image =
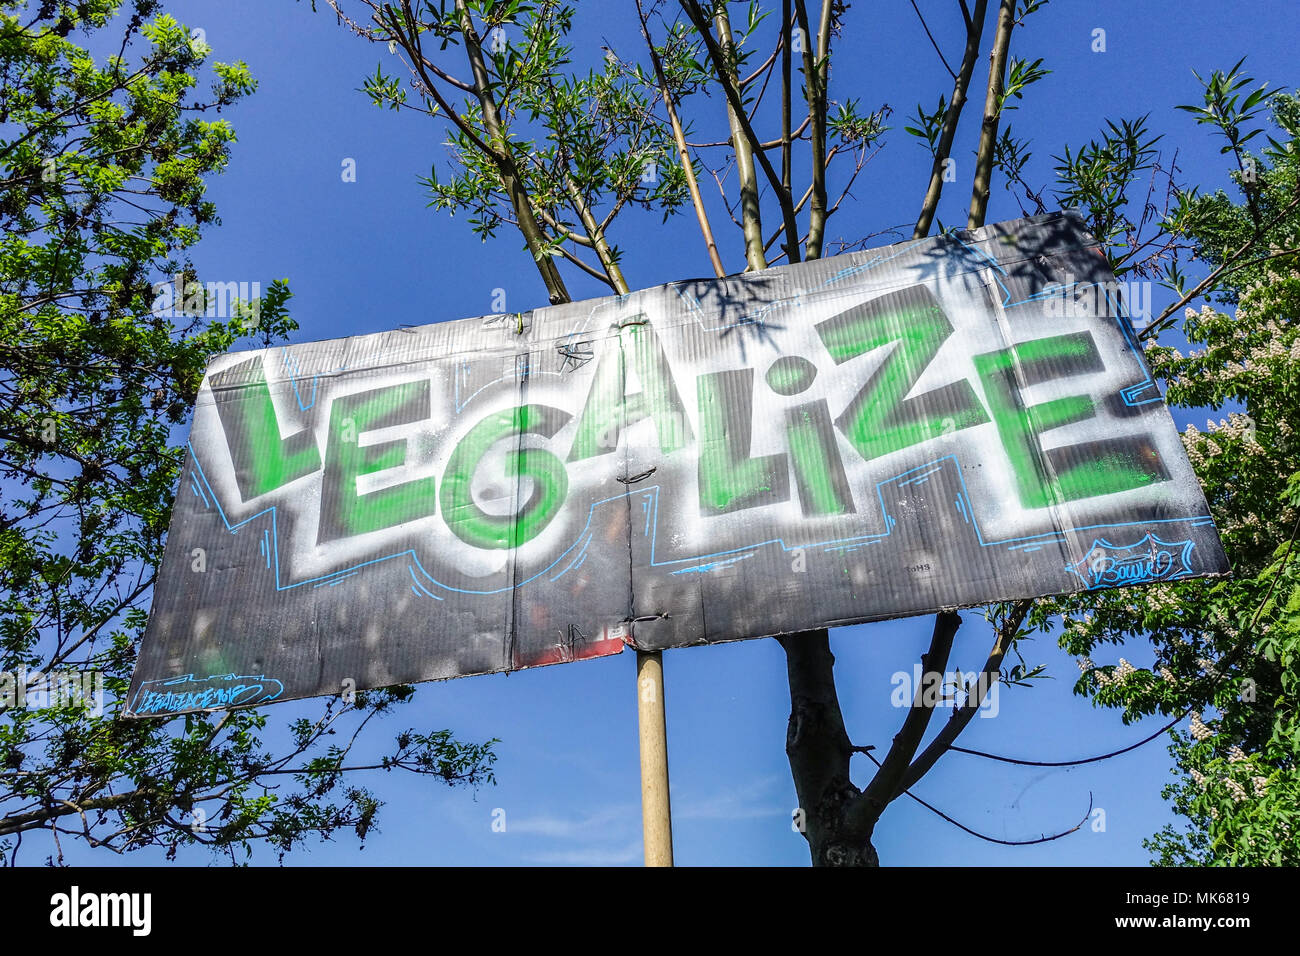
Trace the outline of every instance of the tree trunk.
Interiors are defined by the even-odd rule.
[[[786,749],[800,806],[796,814],[796,826],[800,824],[809,843],[813,866],[879,866],[879,860],[871,842],[874,820],[866,824],[853,822],[849,811],[861,794],[850,779],[850,761],[854,751],[844,725],[836,691],[833,670],[834,658],[830,650],[828,632],[825,628],[778,637],[786,653],[791,701],[791,712],[787,728]]]

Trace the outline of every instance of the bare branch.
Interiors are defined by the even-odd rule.
[[[592,277],[599,280],[610,287],[614,292],[623,292],[614,283],[612,279],[605,273],[596,269],[563,247],[560,247],[560,254],[567,260]]]
[[[726,56],[709,30],[697,0],[679,0],[704,41],[717,74],[728,100],[733,127],[734,146],[739,160],[742,149],[750,159],[757,159],[777,196],[785,225],[787,254],[791,262],[799,261],[798,243],[799,235],[791,207],[782,193],[780,179],[762,149],[755,149],[761,142],[750,124]],[[763,268],[761,224],[758,219],[758,198],[756,181],[751,183],[747,194],[742,181],[742,197],[746,225],[752,221],[758,227],[746,230],[747,251],[751,254],[750,268]],[[730,27],[724,9],[719,6],[716,19],[722,42],[731,47]]]
[[[901,781],[922,741],[936,702],[927,692],[929,675],[939,675],[945,672],[954,637],[962,622],[956,611],[945,611],[936,615],[930,646],[921,658],[923,678],[915,689],[913,702],[883,761],[878,762],[879,769],[848,813],[873,822],[896,796]]]
[[[643,37],[646,42],[660,92],[683,167],[696,216],[716,276],[720,278],[726,275],[716,244],[699,188],[692,161],[660,58],[650,35],[646,16],[640,0],[635,0]]]
[[[1069,829],[1053,834],[1027,840],[1006,840],[989,836],[964,825],[909,791],[903,793],[944,820],[969,834],[987,842],[1009,846],[1020,846],[1040,844],[1057,840],[1076,832],[1088,821],[1093,809],[1093,793],[1089,791],[1089,807],[1079,822]],[[871,754],[866,754],[871,760],[876,760]]]
[[[732,145],[732,140],[727,140],[703,143],[687,143],[691,148],[696,149],[723,147],[728,147]],[[792,140],[798,140],[802,138],[803,132],[807,130],[811,122],[811,116],[804,118],[799,127],[794,130],[791,135]],[[779,138],[759,143],[760,149],[769,150],[783,146],[783,139]]]
[[[939,56],[945,68],[954,81],[957,79],[957,75],[948,63],[941,49],[932,34],[925,19],[914,0],[910,0],[912,6],[925,31],[926,35],[935,51]]]
[[[976,161],[976,166],[967,228],[975,229],[984,224],[990,190],[991,176],[1005,81],[1006,62],[1012,31],[1015,25],[1014,14],[1016,0],[1001,0],[990,62],[989,76],[984,115]]]
[[[930,179],[922,208],[913,233],[913,238],[920,239],[928,235],[942,192],[945,167],[950,155],[960,115],[967,101],[967,89],[978,57],[988,0],[976,0],[974,19],[970,21],[967,32],[967,39],[959,73],[955,77],[953,89],[933,161]]]
[[[1193,289],[1168,308],[1139,334],[1140,339],[1159,334],[1166,325],[1166,321],[1178,310],[1194,299],[1221,277],[1237,268],[1243,268],[1254,263],[1240,263],[1241,259],[1254,248],[1267,231],[1285,219],[1300,203],[1300,184],[1297,196],[1275,217],[1226,259]],[[1294,250],[1265,257],[1265,259],[1292,254]]]
[[[1032,605],[1032,600],[1023,600],[1014,603],[996,627],[995,640],[976,684],[976,692],[969,696],[964,707],[956,708],[948,721],[931,742],[913,762],[904,775],[899,788],[900,792],[911,787],[927,773],[973,719],[986,694],[1000,679],[1001,662],[1013,643],[1026,614]]]

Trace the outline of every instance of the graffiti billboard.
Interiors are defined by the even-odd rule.
[[[128,707],[135,716],[237,706],[591,658],[616,653],[741,639],[1014,599],[1226,573],[1225,557],[1173,423],[1139,350],[1119,289],[1098,247],[1074,216],[1050,215],[728,278],[678,282],[622,296],[223,356],[212,360],[195,407],[188,454]]]

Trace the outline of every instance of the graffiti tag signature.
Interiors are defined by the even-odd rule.
[[[1116,545],[1106,539],[1095,539],[1086,556],[1066,568],[1082,580],[1088,589],[1111,587],[1171,580],[1191,574],[1190,556],[1195,542],[1187,541],[1168,542],[1148,533],[1141,539],[1129,545]]]
[[[283,684],[278,680],[264,676],[216,675],[196,679],[192,673],[182,676],[143,684],[137,693],[131,709],[134,714],[142,715],[202,709],[247,706],[275,700],[284,692]]]

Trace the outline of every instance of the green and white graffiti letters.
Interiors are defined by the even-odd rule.
[[[1139,435],[1043,447],[1044,435],[1097,415],[1098,400],[1082,391],[1027,404],[1025,393],[1050,382],[1086,384],[1107,368],[1091,331],[1047,335],[971,356],[976,375],[921,389],[917,382],[940,371],[937,360],[955,327],[932,291],[923,284],[866,300],[815,324],[821,356],[778,356],[764,367],[720,367],[732,354],[698,356],[676,368],[654,319],[645,311],[632,314],[603,338],[592,337],[588,375],[572,374],[550,401],[581,399],[580,407],[522,401],[520,379],[511,375],[473,399],[454,419],[471,421],[446,453],[443,472],[412,475],[364,490],[362,478],[408,472],[408,445],[418,437],[437,443],[457,429],[435,419],[433,393],[446,387],[446,362],[404,372],[409,378],[362,391],[317,396],[309,426],[288,433],[276,413],[259,357],[210,378],[236,484],[245,502],[273,495],[320,470],[318,545],[438,516],[459,542],[476,549],[512,550],[532,540],[565,509],[572,474],[603,472],[625,480],[625,433],[644,422],[655,438],[638,451],[662,461],[683,453],[694,462],[695,488],[674,507],[694,507],[704,519],[796,500],[804,518],[857,513],[868,488],[852,487],[843,457],[845,446],[868,464],[982,425],[994,431],[1025,510],[1139,488],[1170,478],[1158,451]],[[797,400],[820,376],[838,377],[839,392],[852,394],[836,418],[827,399]],[[489,511],[475,496],[476,480],[515,489],[508,510]],[[755,420],[754,397],[757,387],[791,399],[780,418]],[[781,451],[753,455],[756,435],[780,434]],[[693,393],[694,422],[681,395]]]
[[[429,324],[213,359],[199,398],[134,693],[161,686],[226,687],[233,680],[275,681],[283,699],[403,683],[600,657],[623,649],[683,647],[1093,588],[1225,573],[1227,563],[1176,428],[1144,363],[1104,257],[1073,216],[1047,216],[720,279],[692,280],[514,315]]]

